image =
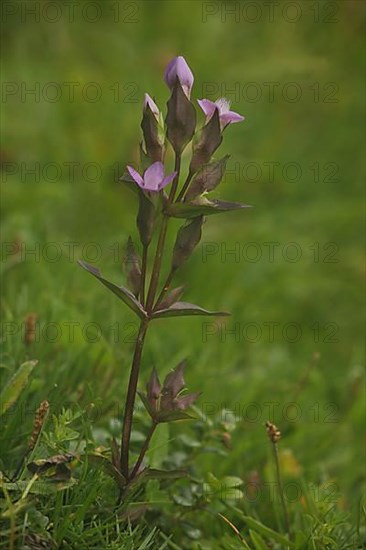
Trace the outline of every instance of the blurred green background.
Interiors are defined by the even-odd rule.
[[[24,12],[33,2],[8,3],[17,11],[3,16],[2,181],[2,234],[4,263],[2,309],[4,326],[2,363],[7,373],[28,356],[39,359],[37,383],[27,397],[34,404],[47,397],[58,404],[75,400],[85,404],[102,400],[108,417],[116,413],[125,389],[136,321],[118,301],[74,263],[79,258],[95,263],[114,281],[122,280],[121,267],[123,246],[130,232],[135,236],[136,197],[117,181],[126,163],[137,163],[142,100],[146,90],[163,110],[169,95],[162,78],[166,63],[176,55],[184,55],[195,75],[194,98],[226,96],[247,120],[226,130],[220,155],[231,154],[226,177],[217,194],[221,198],[246,202],[255,208],[207,219],[202,243],[177,278],[178,283],[188,282],[185,299],[206,307],[231,311],[232,317],[215,322],[197,318],[156,323],[151,330],[144,355],[141,384],[145,382],[152,363],[163,374],[188,355],[187,383],[190,389],[203,391],[200,406],[209,413],[224,408],[236,410],[241,420],[233,436],[232,449],[224,461],[207,455],[196,459],[213,472],[245,476],[252,470],[264,470],[269,450],[263,426],[269,415],[268,403],[276,404],[273,419],[284,433],[282,446],[291,450],[306,480],[317,482],[331,480],[338,485],[341,507],[356,512],[362,480],[362,383],[363,339],[362,286],[362,185],[364,173],[364,2],[229,2],[158,1],[106,2],[80,2],[72,17],[62,3],[34,17]],[[28,312],[36,312],[41,327],[58,322],[63,334],[50,332],[27,350],[22,343],[21,326]],[[290,418],[287,406],[295,401],[300,412],[295,421]],[[98,323],[98,331],[83,332],[86,323]],[[68,323],[76,323],[75,338],[69,338]],[[15,242],[21,254],[9,256]],[[170,170],[174,162],[170,152],[166,158]],[[269,243],[274,243],[274,257],[269,256]],[[75,243],[71,257],[67,243]],[[176,236],[173,229],[169,235],[171,244]],[[189,162],[189,149],[183,162]]]

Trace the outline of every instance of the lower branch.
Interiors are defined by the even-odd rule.
[[[130,375],[125,407],[122,432],[121,445],[121,471],[125,478],[128,479],[129,467],[129,451],[131,431],[132,430],[133,412],[135,401],[141,359],[143,346],[148,326],[148,318],[143,318],[140,324],[139,332],[137,337],[135,349]]]
[[[133,469],[129,479],[131,480],[137,475],[145,455],[149,447],[150,442],[157,425],[157,423],[153,421],[153,422],[150,428],[145,441],[141,449],[139,456],[135,465]]]

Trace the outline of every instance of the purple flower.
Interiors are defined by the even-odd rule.
[[[164,75],[164,79],[169,88],[172,89],[175,84],[177,76],[179,80],[183,90],[186,96],[190,99],[190,95],[194,80],[193,74],[188,65],[186,61],[183,56],[178,56],[169,63],[167,67]]]
[[[149,166],[145,172],[143,177],[133,168],[131,166],[127,166],[127,170],[133,179],[139,186],[142,190],[156,192],[160,191],[174,179],[177,173],[176,171],[169,175],[164,177],[164,166],[162,162],[158,161]]]
[[[219,115],[221,128],[224,129],[228,124],[243,121],[244,117],[239,114],[235,112],[230,110],[230,102],[224,98],[221,98],[213,102],[207,99],[197,100],[206,117],[207,121],[211,118],[217,108],[219,111]]]
[[[144,110],[148,109],[147,108],[148,105],[150,109],[155,116],[158,121],[160,113],[159,109],[154,101],[149,94],[145,93],[144,98]]]
[[[161,393],[160,409],[164,411],[181,410],[185,410],[195,402],[200,395],[200,393],[195,393],[182,396],[181,393],[185,385],[183,374],[186,366],[185,362],[181,362],[177,367],[166,376]]]

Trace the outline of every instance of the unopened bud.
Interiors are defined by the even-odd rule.
[[[178,232],[173,252],[172,265],[173,272],[174,271],[179,268],[190,256],[197,245],[200,241],[202,233],[202,226],[204,218],[202,215],[194,218],[180,228]]]
[[[143,119],[142,117],[141,127],[143,132],[147,155],[151,160],[153,162],[162,161],[163,153],[163,143],[160,136],[159,129],[159,124],[158,119],[159,115],[159,111],[157,111],[158,117],[151,107],[151,103],[146,103],[143,113]]]
[[[145,193],[141,192],[139,194],[139,209],[137,217],[137,225],[139,232],[141,242],[144,246],[148,246],[150,243],[152,238],[155,225],[155,218],[156,210],[155,205]]]
[[[172,94],[167,104],[168,110],[166,119],[167,131],[167,137],[173,148],[176,153],[180,154],[188,143],[192,138],[194,134],[196,125],[196,112],[194,107],[184,92],[178,78],[177,77],[175,83],[172,89]]]
[[[188,189],[187,193],[185,197],[185,201],[189,201],[206,192],[209,192],[216,188],[220,183],[225,172],[226,164],[231,155],[227,155],[219,160],[208,164],[204,164],[194,178]]]
[[[172,305],[178,301],[179,301],[183,294],[185,286],[181,286],[171,290],[159,304],[159,310],[167,309]]]
[[[193,146],[193,153],[189,172],[194,173],[204,164],[208,163],[211,157],[223,140],[221,132],[219,113],[218,109],[216,109],[213,115],[199,133],[197,141]]]

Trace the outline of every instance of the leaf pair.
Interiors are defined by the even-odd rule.
[[[104,278],[100,272],[99,269],[83,261],[79,261],[78,264],[95,277],[105,286],[110,290],[120,299],[141,319],[147,318],[148,314],[147,313],[131,291],[123,286],[119,286]],[[204,309],[199,306],[185,302],[176,302],[168,307],[156,311],[151,314],[150,318],[154,319],[172,317],[196,315],[206,316],[220,316],[229,315],[228,313],[215,311],[212,312]]]

